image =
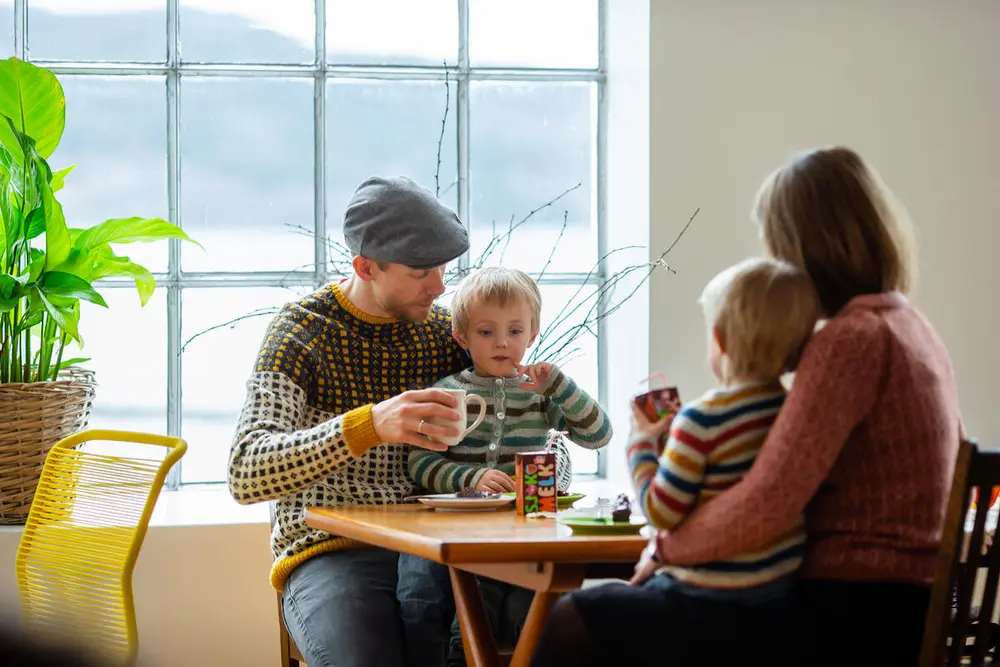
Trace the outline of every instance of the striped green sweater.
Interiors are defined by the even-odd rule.
[[[567,431],[571,441],[587,449],[597,449],[606,445],[612,437],[611,423],[601,406],[558,368],[554,368],[546,384],[540,387],[539,393],[519,389],[525,378],[482,377],[468,369],[439,381],[437,387],[460,389],[482,396],[486,403],[486,416],[479,426],[457,445],[442,453],[416,448],[411,449],[408,460],[409,472],[416,484],[426,490],[437,493],[448,493],[475,486],[487,469],[498,469],[510,475],[514,474],[514,454],[535,451],[544,447],[550,430]],[[572,468],[568,450],[560,439],[554,447],[557,457],[557,485],[560,490],[566,490],[572,481]]]

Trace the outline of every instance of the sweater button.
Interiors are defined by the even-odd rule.
[[[490,443],[489,448],[491,451],[495,451],[497,448],[496,444],[491,444]]]
[[[501,411],[502,412],[498,412],[496,416],[498,420],[503,420],[505,417],[505,412]]]

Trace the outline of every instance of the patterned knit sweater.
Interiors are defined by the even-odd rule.
[[[247,395],[230,455],[228,481],[231,494],[241,504],[276,501],[276,521],[271,534],[271,547],[275,560],[269,579],[278,591],[294,567],[320,553],[363,545],[309,528],[303,519],[306,507],[396,503],[415,490],[406,470],[406,445],[379,443],[371,419],[372,405],[408,389],[427,387],[468,365],[468,356],[452,341],[450,315],[437,307],[425,322],[413,323],[369,316],[352,305],[337,285],[330,285],[303,299],[286,305],[270,325],[247,386]]]
[[[946,348],[927,320],[897,292],[856,297],[817,332],[804,351],[790,393],[753,466],[742,481],[716,499],[695,510],[676,531],[659,533],[657,554],[665,563],[690,564],[714,561],[758,548],[776,538],[805,508],[808,537],[802,576],[847,581],[892,581],[931,584],[960,436],[960,417],[956,381]]]
[[[612,436],[611,424],[601,406],[559,369],[554,368],[546,383],[540,387],[540,393],[519,389],[525,378],[483,377],[468,369],[439,381],[438,387],[463,390],[482,397],[486,404],[486,418],[457,445],[442,453],[412,447],[409,456],[409,473],[420,487],[438,493],[448,493],[475,486],[488,469],[498,469],[510,475],[514,475],[514,454],[544,449],[549,430],[568,431],[570,440],[588,449],[597,449],[607,444]],[[554,447],[557,459],[557,486],[559,490],[567,490],[572,480],[572,468],[568,451],[560,439]],[[471,404],[470,410],[478,415],[476,404]]]
[[[779,382],[716,389],[685,405],[672,421],[669,437],[660,455],[657,441],[641,436],[633,438],[628,448],[628,460],[639,504],[652,525],[661,530],[675,530],[695,508],[712,501],[738,482],[751,468],[762,444],[785,399],[785,391]],[[754,551],[723,560],[686,567],[668,566],[663,569],[676,579],[699,588],[737,590],[761,586],[779,580],[797,569],[801,563],[805,539],[804,521],[800,514],[778,537]]]

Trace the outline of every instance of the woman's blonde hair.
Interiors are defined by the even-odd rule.
[[[540,322],[541,294],[536,282],[526,273],[520,270],[496,266],[480,268],[472,272],[462,280],[453,296],[452,307],[452,322],[453,330],[462,334],[466,333],[468,324],[469,310],[473,303],[484,303],[504,307],[511,303],[523,302],[529,306],[532,315],[531,330],[532,337],[538,334]]]
[[[812,282],[804,271],[786,262],[769,258],[752,258],[739,263],[719,273],[706,286],[699,300],[704,310],[707,325],[714,333],[725,356],[723,373],[725,377],[765,381],[777,380],[783,373],[793,370],[821,315],[821,306]]]
[[[916,254],[912,228],[906,213],[874,169],[853,150],[841,147],[812,150],[799,155],[770,175],[758,193],[753,216],[761,227],[764,244],[769,254],[798,266],[807,272],[815,285],[825,314],[832,316],[856,296],[897,290],[904,293],[912,288],[916,279]]]

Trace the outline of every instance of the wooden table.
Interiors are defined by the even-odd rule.
[[[494,667],[499,664],[499,657],[475,578],[477,574],[534,590],[535,596],[510,664],[519,667],[527,667],[553,605],[561,593],[579,588],[585,578],[627,578],[648,541],[648,527],[639,535],[615,536],[578,536],[552,519],[525,519],[510,511],[459,513],[437,512],[419,504],[374,507],[308,508],[305,520],[311,527],[387,549],[421,557],[449,566],[467,662],[471,667]]]

